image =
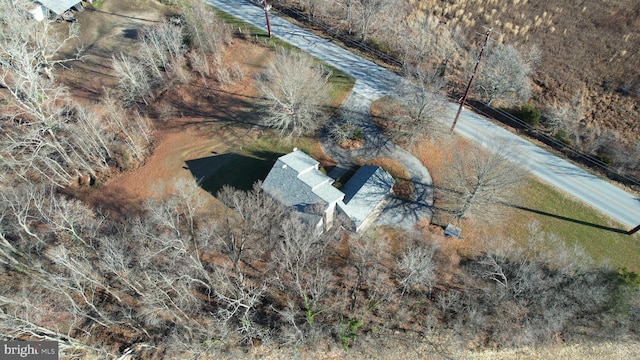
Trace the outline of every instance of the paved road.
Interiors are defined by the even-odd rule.
[[[456,128],[457,133],[485,146],[489,143],[494,143],[504,142],[514,150],[516,159],[521,166],[537,177],[589,205],[630,228],[640,224],[640,198],[615,186],[593,174],[506,130],[488,121],[481,116],[465,108],[461,117],[462,121]],[[448,115],[453,118],[457,109],[457,104],[449,104]]]
[[[520,163],[529,171],[539,178],[600,211],[624,225],[630,228],[640,224],[640,198],[619,188],[531,143],[511,133],[488,121],[481,116],[465,109],[462,114],[456,128],[457,133],[473,140],[484,146],[501,142],[506,143],[513,147]],[[364,59],[324,39],[314,35],[276,16],[271,16],[273,34],[278,37],[343,71],[358,80],[355,89],[360,95],[371,100],[390,94],[399,78],[396,74],[374,63]],[[260,28],[266,29],[263,9],[248,1],[230,0],[204,0],[212,5]],[[457,104],[451,103],[446,114],[443,114],[442,121],[451,124]]]

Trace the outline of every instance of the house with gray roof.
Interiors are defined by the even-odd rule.
[[[394,182],[393,178],[381,168],[374,166],[363,166],[344,187],[344,192],[334,187],[334,180],[320,171],[318,162],[300,150],[294,149],[291,153],[281,156],[276,162],[262,184],[263,190],[286,206],[299,212],[303,218],[317,227],[320,232],[331,228],[337,207],[348,216],[354,225],[354,230],[358,231],[371,224],[381,209],[381,204],[390,192]]]
[[[318,162],[300,150],[294,149],[291,153],[281,156],[276,162],[262,184],[263,190],[286,206],[298,211],[306,220],[317,226],[319,231],[327,230],[331,227],[335,213],[337,202],[343,199],[344,194],[332,186],[334,180],[319,171]]]

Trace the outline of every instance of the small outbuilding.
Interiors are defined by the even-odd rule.
[[[453,238],[456,239],[460,238],[462,230],[462,229],[450,223],[449,223],[445,229],[444,234]]]

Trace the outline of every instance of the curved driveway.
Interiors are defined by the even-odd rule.
[[[418,222],[425,219],[430,220],[432,215],[433,195],[433,185],[431,176],[425,167],[417,158],[382,135],[371,119],[371,106],[372,100],[367,96],[362,96],[358,90],[358,82],[355,83],[353,91],[344,102],[332,121],[339,121],[344,117],[356,120],[359,128],[363,130],[364,144],[362,148],[348,151],[340,148],[330,136],[324,130],[320,137],[321,144],[326,153],[337,162],[339,167],[348,168],[354,165],[364,163],[371,159],[378,158],[390,158],[402,164],[407,171],[414,186],[414,195],[411,201],[406,200],[391,196],[375,222],[376,225],[391,225],[409,230],[413,229]]]
[[[517,157],[522,166],[539,178],[591,206],[628,227],[633,227],[640,224],[640,198],[627,192],[555,155],[515,135],[488,121],[479,115],[465,109],[462,113],[456,128],[457,133],[475,141],[484,146],[498,142],[507,143],[518,153]],[[372,62],[362,58],[332,43],[328,40],[310,33],[276,16],[271,16],[273,35],[278,37],[343,71],[357,80],[353,91],[371,101],[391,93],[399,79],[398,75]],[[210,4],[264,30],[266,29],[263,8],[247,1],[229,0],[204,0]],[[450,103],[448,110],[441,119],[444,123],[451,124],[458,104]]]

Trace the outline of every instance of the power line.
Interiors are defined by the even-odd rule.
[[[269,16],[269,10],[271,9],[271,5],[267,5],[267,4],[266,0],[263,0],[263,4],[266,20],[267,27],[268,31],[268,37],[270,38],[272,37],[271,26]]]

